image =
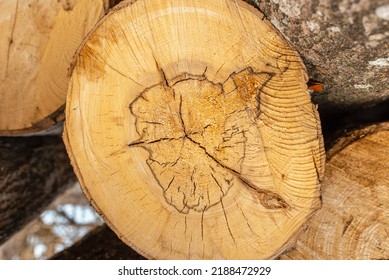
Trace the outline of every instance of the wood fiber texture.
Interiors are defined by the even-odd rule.
[[[69,80],[68,69],[73,56],[80,43],[93,26],[108,8],[108,0],[13,0],[0,2],[0,24],[2,32],[0,39],[0,134],[5,136],[43,133],[59,134],[55,125],[63,121],[63,114]]]
[[[338,140],[337,144],[328,152],[329,159],[326,166],[326,171],[322,186],[322,208],[315,213],[299,237],[294,250],[282,256],[283,259],[389,259],[389,212],[388,208],[389,198],[388,156],[389,152],[389,123],[383,123],[358,130]]]
[[[207,1],[195,0],[182,1],[174,0],[153,1],[139,0],[122,2],[97,24],[78,51],[72,70],[72,76],[67,102],[64,139],[74,167],[86,195],[108,224],[123,241],[147,258],[168,259],[240,259],[273,258],[290,245],[296,232],[320,205],[319,194],[320,181],[324,170],[324,150],[319,117],[307,89],[307,74],[298,53],[289,46],[259,11],[242,1],[228,0]]]

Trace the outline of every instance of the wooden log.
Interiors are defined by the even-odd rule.
[[[56,260],[143,260],[144,258],[122,242],[108,226],[104,225],[95,229],[79,241],[70,247],[54,255],[51,259]]]
[[[305,69],[296,51],[292,50],[261,13],[245,2],[233,0],[201,1],[159,0],[124,1],[98,23],[79,50],[73,69],[66,111],[66,127],[64,138],[73,165],[86,195],[108,224],[124,242],[148,259],[246,259],[273,258],[290,245],[296,232],[319,206],[319,187],[324,168],[324,152],[320,124],[315,106],[310,103]]]
[[[85,237],[79,242],[52,257],[54,259],[132,259],[132,260],[141,258],[118,238],[107,226],[104,226],[95,230],[90,234]],[[324,134],[326,145],[331,152],[336,150],[330,150],[330,148],[337,144],[337,147],[344,147],[346,143],[339,144],[340,139],[352,139],[357,137],[344,137],[346,130],[349,136],[352,135],[352,131],[360,131],[360,125],[357,130],[355,127],[358,123],[366,123],[374,121],[378,122],[388,118],[388,112],[386,104],[382,104],[374,107],[363,110],[351,115],[344,119],[338,120],[335,124],[333,119],[321,119],[323,125],[331,127],[326,136]],[[289,259],[293,260],[304,259],[304,256],[296,250],[292,250],[286,254],[282,255],[280,259]],[[338,144],[333,140],[338,139]]]
[[[59,122],[63,121],[63,114],[65,99],[69,81],[67,73],[73,55],[85,36],[108,8],[108,0],[24,0],[0,1],[0,22],[2,34],[0,40],[0,135],[11,135],[33,133],[47,130],[51,133],[58,131],[50,128]]]
[[[327,163],[325,177],[322,184],[322,208],[315,213],[298,239],[294,250],[282,256],[281,259],[389,259],[389,211],[388,207],[389,201],[389,178],[388,174],[389,166],[388,158],[389,152],[389,122],[357,130],[342,138],[331,149],[328,153],[329,159]]]
[[[44,208],[50,204],[56,196],[60,194],[69,186],[77,180],[70,165],[63,143],[59,137],[50,137],[14,138],[0,137],[0,245],[4,242],[11,236],[29,222],[40,214]]]

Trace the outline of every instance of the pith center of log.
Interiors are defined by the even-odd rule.
[[[268,162],[255,163],[258,158],[257,154],[265,153],[259,129],[261,122],[258,117],[260,113],[259,108],[261,89],[272,77],[272,73],[254,73],[252,69],[248,68],[238,73],[233,73],[225,83],[217,84],[207,80],[205,76],[196,76],[188,75],[175,79],[175,83],[169,83],[163,76],[163,82],[146,89],[130,104],[130,110],[136,120],[136,130],[140,137],[128,145],[132,147],[141,147],[149,152],[149,157],[146,161],[159,185],[161,186],[165,200],[177,210],[182,213],[187,213],[191,210],[202,212],[219,203],[232,187],[239,185],[250,188],[256,192],[260,202],[265,208],[272,209],[284,208],[289,207],[282,197],[275,193],[262,189],[245,175],[249,174],[264,174],[263,170],[268,168]],[[229,90],[230,84],[234,87]]]

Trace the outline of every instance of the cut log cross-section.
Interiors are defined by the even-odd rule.
[[[75,170],[85,193],[108,224],[123,241],[147,258],[164,259],[254,259],[275,257],[291,244],[297,231],[320,205],[320,182],[324,167],[324,152],[319,118],[315,106],[311,103],[306,84],[307,76],[301,60],[259,11],[242,1],[232,0],[205,1],[201,0],[165,0],[159,1],[139,0],[121,3],[98,23],[78,51],[73,67],[67,103],[64,139]]]
[[[281,257],[285,259],[389,259],[389,179],[388,175],[389,165],[388,159],[389,149],[389,123],[387,122],[354,131],[349,135],[341,138],[338,142],[329,152],[329,159],[326,166],[326,173],[322,186],[322,194],[323,204],[321,209],[315,213],[298,239],[294,250]]]
[[[54,125],[62,121],[67,89],[69,81],[68,72],[69,65],[76,50],[84,38],[108,7],[108,0],[14,0],[0,2],[0,23],[2,35],[0,41],[0,135],[17,135],[31,133],[54,131]]]

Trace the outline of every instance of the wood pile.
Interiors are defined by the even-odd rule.
[[[334,115],[329,114],[332,100],[324,98],[330,85],[313,78],[300,55],[302,51],[292,45],[252,1],[232,0],[130,0],[124,1],[92,0],[42,0],[38,1],[11,1],[0,3],[0,23],[5,32],[0,40],[0,210],[0,245],[40,213],[52,200],[78,179],[85,195],[107,225],[97,229],[73,246],[55,255],[54,259],[367,259],[389,259],[388,161],[389,143],[388,105],[378,93],[376,101],[339,111],[339,100],[333,103]],[[313,93],[321,96],[317,105],[311,101]],[[321,115],[321,101],[327,110]]]

